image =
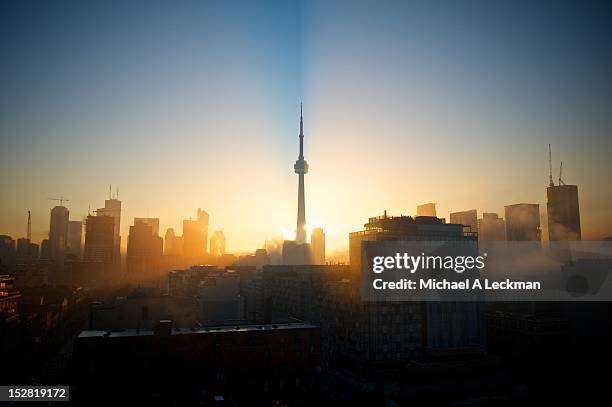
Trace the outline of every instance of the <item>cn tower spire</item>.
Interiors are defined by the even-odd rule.
[[[298,207],[297,220],[296,239],[296,243],[301,244],[306,243],[306,232],[305,209],[305,197],[304,176],[308,171],[308,164],[304,158],[303,151],[303,141],[304,137],[303,130],[303,124],[302,103],[300,106],[300,122],[299,145],[299,156],[294,166],[294,170],[298,175],[299,179],[298,186]]]
[[[302,102],[300,105],[300,132],[299,136],[300,140],[299,160],[303,160],[303,140],[304,136],[303,131],[303,121],[302,106]]]

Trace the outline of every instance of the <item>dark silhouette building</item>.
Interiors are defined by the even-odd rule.
[[[478,239],[481,241],[506,241],[506,225],[504,219],[500,218],[497,213],[483,213],[482,218],[478,220]]]
[[[115,267],[119,268],[121,263],[121,254],[120,250],[121,244],[120,227],[122,202],[118,198],[118,191],[115,198],[112,198],[109,191],[109,199],[105,200],[105,204],[104,208],[99,208],[96,212],[98,216],[108,216],[113,218],[113,249],[112,260]]]
[[[281,397],[304,395],[317,390],[321,368],[320,349],[320,331],[318,327],[297,321],[284,323],[258,324],[235,323],[206,325],[195,328],[174,328],[171,320],[162,320],[153,331],[134,329],[119,331],[83,331],[74,342],[74,356],[75,376],[79,383],[83,397],[90,398],[92,390],[102,382],[112,385],[115,391],[122,390],[139,400],[149,397],[151,393],[162,394],[172,400],[200,397],[204,394],[210,394],[212,404],[225,405],[219,402],[225,397],[238,401],[240,405],[260,404],[262,400]],[[197,404],[192,400],[189,404]]]
[[[506,239],[509,241],[540,241],[541,238],[539,204],[534,204],[520,203],[522,204],[517,204],[505,206],[506,230]]]
[[[575,240],[581,240],[581,233],[580,216],[578,196],[578,190],[576,185],[554,185],[546,187],[547,197],[548,232],[550,241]]]
[[[50,259],[59,266],[63,266],[67,247],[69,211],[65,206],[56,206],[51,210],[50,221],[49,237]]]
[[[320,265],[325,264],[325,234],[322,228],[314,228],[311,233],[311,241],[310,245],[311,251],[311,260],[312,264],[318,264]]]
[[[82,240],[82,235],[83,223],[80,221],[76,221],[70,220],[68,223],[67,253],[78,258],[81,258]]]
[[[160,270],[160,262],[163,251],[163,239],[155,234],[151,222],[139,221],[135,219],[134,225],[130,226],[128,239],[127,254],[127,270],[129,274],[155,273]]]
[[[97,216],[89,215],[86,219],[85,230],[86,228],[83,259],[87,261],[95,261],[110,265],[116,264],[115,255],[116,256],[114,226],[116,218],[107,215]]]

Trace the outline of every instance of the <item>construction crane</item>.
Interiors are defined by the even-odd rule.
[[[27,239],[29,243],[31,240],[31,214],[30,210],[28,210],[28,214],[27,229]]]
[[[565,185],[565,183],[562,179],[562,176],[563,164],[561,160],[560,166],[558,182],[558,185]]]
[[[553,178],[552,173],[552,161],[551,148],[551,144],[549,144],[549,185],[550,187],[554,186]]]
[[[58,198],[47,198],[48,200],[59,201],[61,207],[62,205],[63,207],[63,202],[69,202],[69,199],[66,199],[62,197]]]

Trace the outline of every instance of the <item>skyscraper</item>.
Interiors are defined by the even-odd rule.
[[[308,171],[308,164],[304,158],[303,151],[303,140],[304,136],[303,131],[303,125],[302,106],[300,109],[300,123],[299,146],[299,156],[294,166],[294,170],[298,175],[299,179],[298,188],[298,209],[297,218],[296,241],[297,244],[302,244],[306,243],[306,231],[305,208],[305,197],[304,176]]]
[[[144,223],[148,225],[152,228],[152,234],[155,236],[159,236],[159,218],[147,218],[135,217],[134,220],[134,225],[138,222]]]
[[[100,216],[109,216],[114,219],[113,234],[113,262],[116,266],[120,266],[121,262],[120,248],[121,244],[120,230],[121,210],[122,202],[118,198],[118,192],[115,198],[109,197],[109,199],[105,200],[105,204],[104,208],[100,208],[95,212]]]
[[[212,235],[210,241],[210,252],[211,256],[221,256],[225,255],[225,251],[226,241],[223,231],[215,231]]]
[[[322,228],[313,228],[311,235],[311,258],[312,264],[319,265],[325,264],[325,234]]]
[[[183,256],[190,258],[204,256],[207,250],[209,216],[207,212],[199,208],[197,209],[197,220],[183,220]]]
[[[154,229],[150,222],[134,220],[134,226],[130,226],[128,238],[127,253],[127,267],[128,273],[154,273],[159,271],[161,258],[163,250],[163,239],[154,234]]]
[[[508,241],[541,241],[541,235],[540,225],[539,204],[532,204],[520,203],[522,204],[517,204],[505,206],[506,228],[506,236]]]
[[[114,224],[116,219],[112,216],[100,215],[96,216],[88,215],[86,221],[85,229],[86,229],[85,237],[84,252],[83,256],[84,260],[100,262],[110,266],[115,264],[115,236],[114,234],[115,228]]]
[[[69,218],[69,210],[63,206],[56,206],[51,210],[49,235],[50,257],[52,261],[61,266],[63,265],[67,247],[68,224]]]
[[[69,219],[68,226],[67,254],[68,253],[79,258],[81,257],[82,230],[83,225],[81,221],[70,221]]]
[[[168,228],[165,234],[164,243],[164,255],[174,256],[181,255],[183,250],[182,237],[175,235],[173,228]]]
[[[563,185],[552,185],[546,188],[547,198],[548,232],[550,241],[575,240],[581,240],[580,211],[579,212],[578,191],[576,185]]]

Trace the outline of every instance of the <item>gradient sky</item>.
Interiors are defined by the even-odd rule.
[[[413,214],[418,203],[437,202],[439,216],[470,208],[503,214],[503,205],[521,202],[544,204],[548,174],[547,145],[552,144],[556,180],[559,160],[563,160],[565,182],[579,185],[583,238],[612,236],[612,23],[612,8],[609,3],[515,1],[383,2],[331,1],[219,2],[19,2],[2,2],[0,14],[0,191],[0,235],[25,236],[26,210],[32,209],[34,241],[40,241],[48,233],[50,197],[67,196],[72,219],[82,219],[88,209],[102,206],[110,184],[118,185],[124,206],[122,225],[123,243],[134,216],[160,217],[160,231],[172,226],[180,235],[183,219],[194,215],[199,206],[210,212],[212,230],[224,230],[230,251],[250,251],[296,224],[297,177],[292,167],[297,155],[299,102],[304,100],[305,128],[305,155],[311,167],[306,179],[307,222],[327,229],[328,253],[348,247],[348,234],[385,209],[393,213]]]

